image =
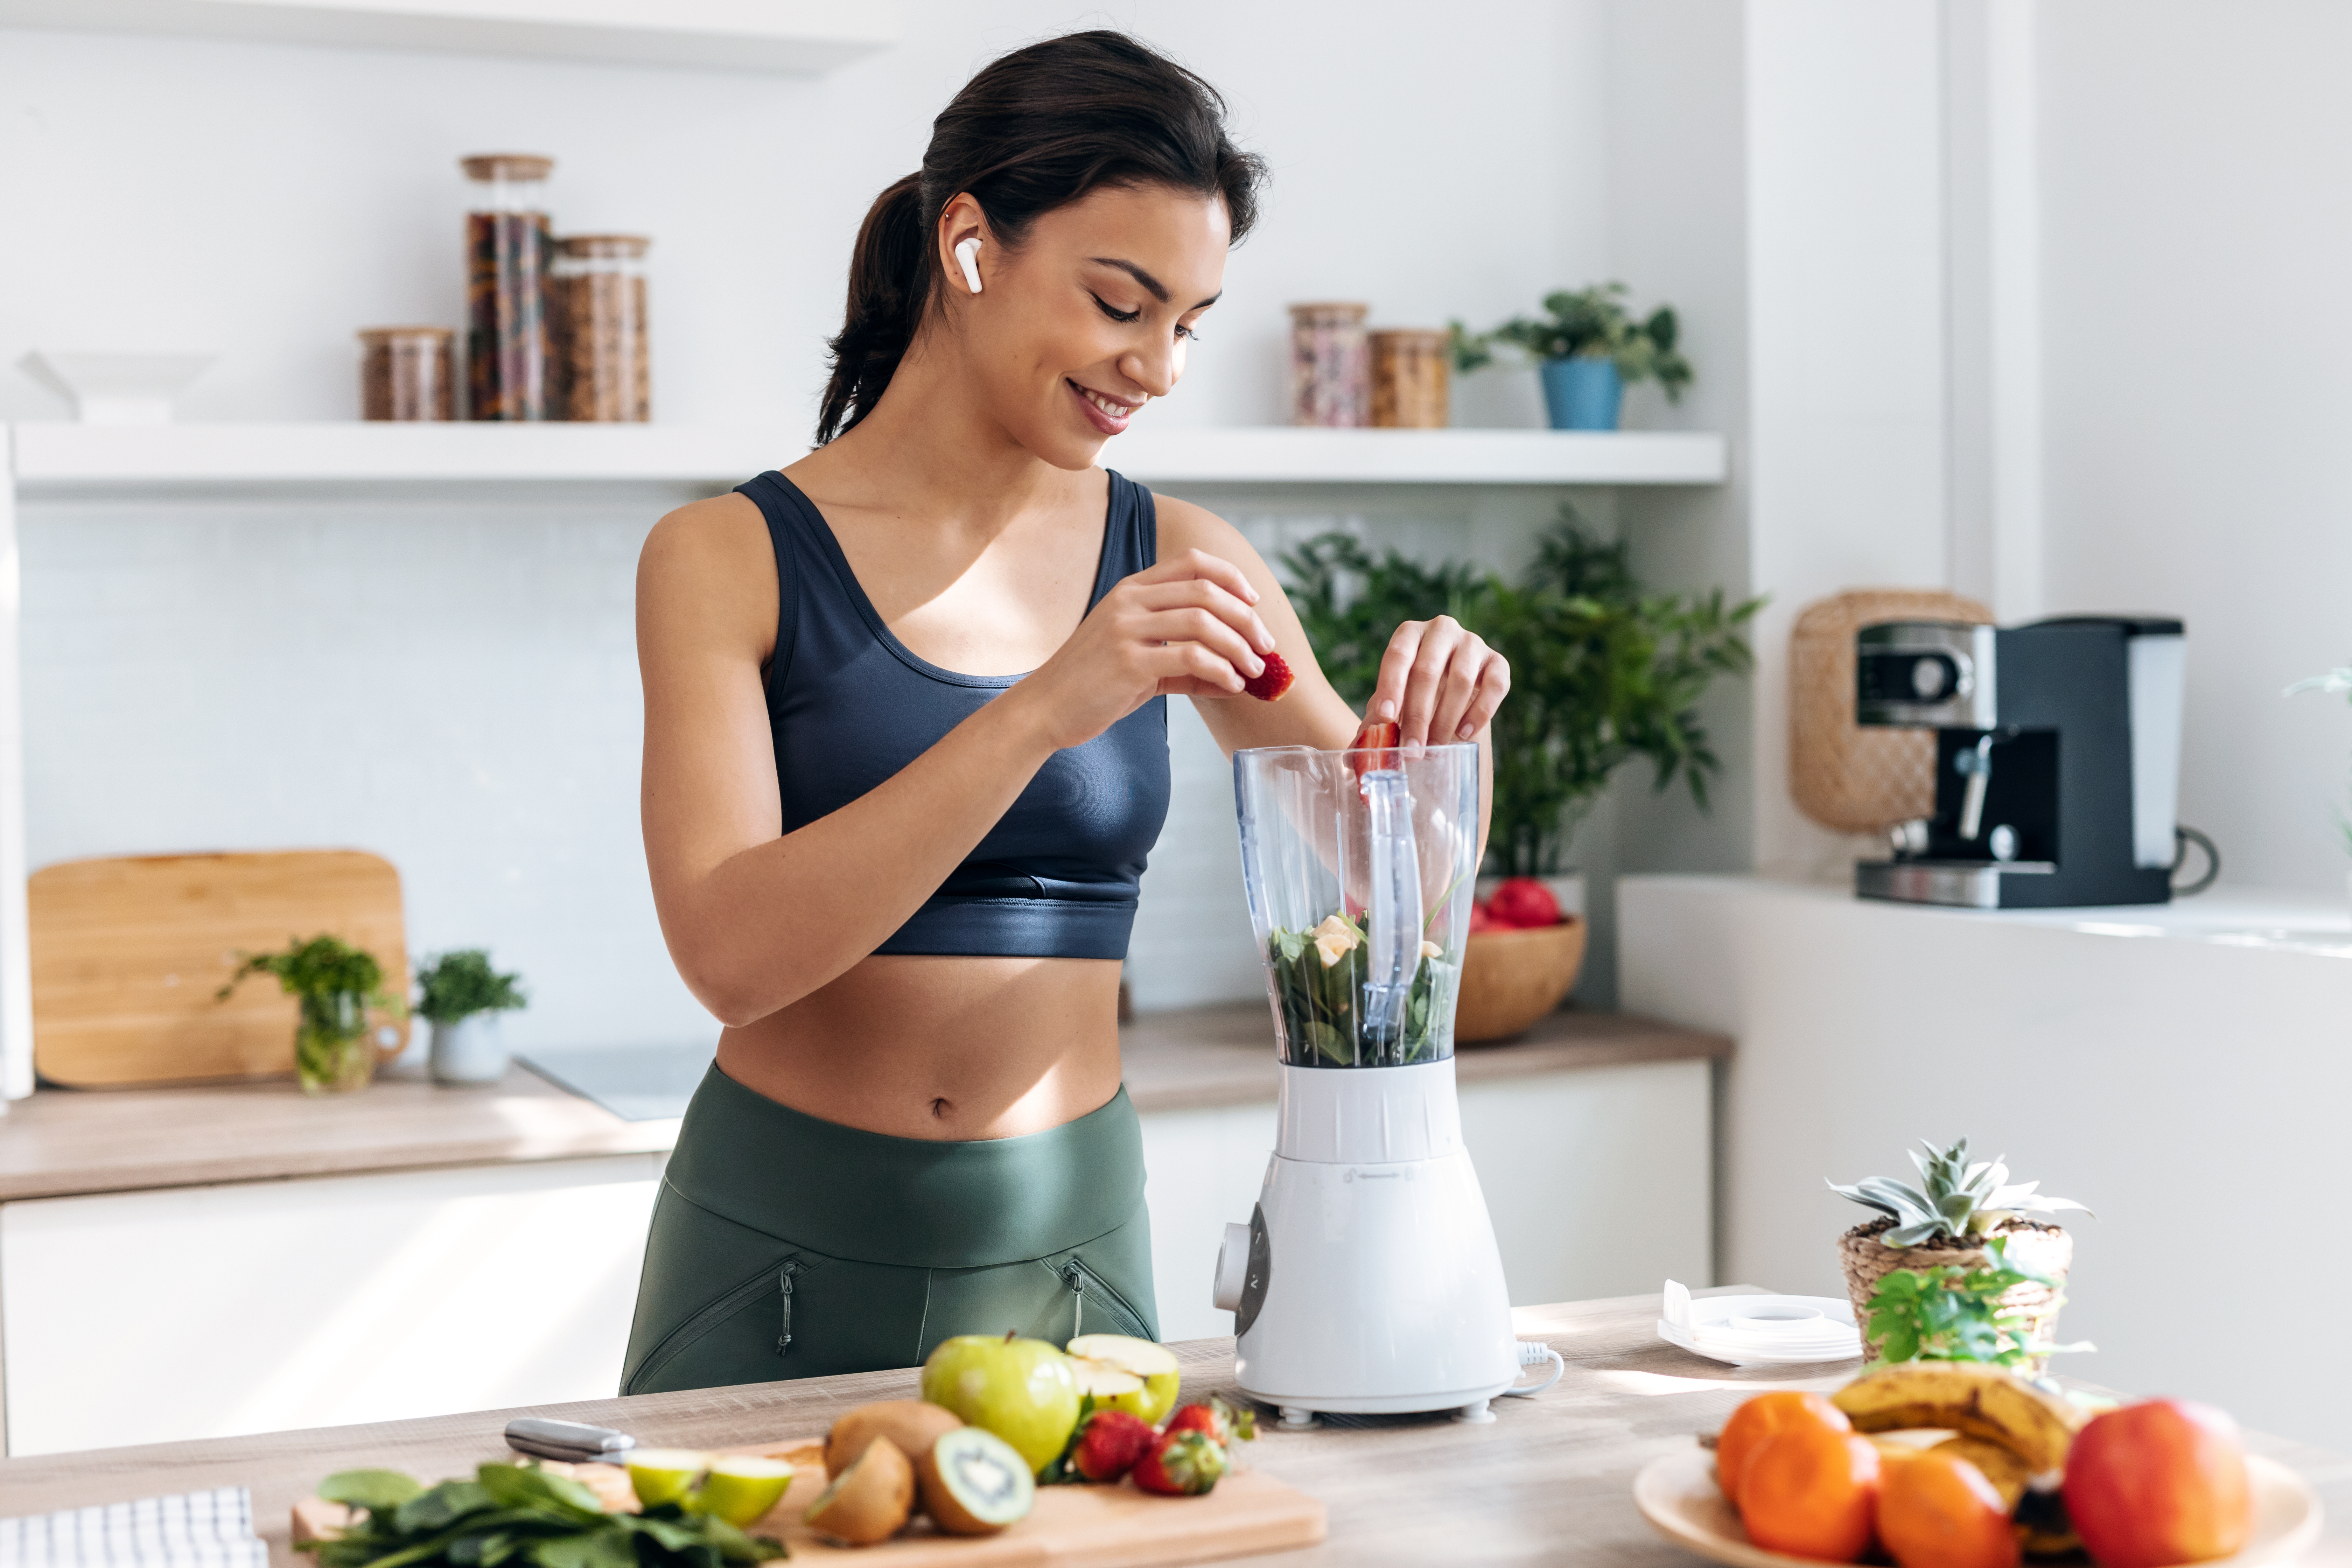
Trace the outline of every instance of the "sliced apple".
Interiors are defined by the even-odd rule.
[[[1132,1392],[1116,1388],[1097,1394],[1097,1405],[1128,1410],[1156,1426],[1177,1405],[1181,1377],[1176,1357],[1162,1345],[1144,1339],[1117,1334],[1081,1335],[1068,1342],[1068,1352],[1074,1358],[1123,1373],[1137,1380],[1139,1387]],[[1087,1373],[1081,1372],[1081,1384],[1084,1388]]]

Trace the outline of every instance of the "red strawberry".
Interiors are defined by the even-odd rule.
[[[1521,877],[1505,879],[1489,900],[1491,917],[1504,925],[1521,929],[1556,925],[1561,922],[1561,912],[1555,896],[1537,879]]]
[[[1259,676],[1245,680],[1244,689],[1250,696],[1267,701],[1278,700],[1290,689],[1295,678],[1286,660],[1277,653],[1268,653],[1264,656],[1264,668]]]
[[[1068,1465],[1087,1481],[1114,1482],[1125,1475],[1160,1441],[1160,1435],[1151,1425],[1131,1412],[1118,1409],[1097,1409],[1091,1412],[1080,1426],[1069,1458]]]
[[[1166,1495],[1200,1495],[1210,1491],[1229,1468],[1225,1448],[1205,1432],[1191,1429],[1166,1433],[1133,1468],[1130,1476],[1139,1489]]]
[[[1347,764],[1359,778],[1369,772],[1396,768],[1400,764],[1396,748],[1401,744],[1401,726],[1393,721],[1371,721],[1362,725],[1350,745]]]
[[[1171,1434],[1192,1429],[1205,1434],[1228,1448],[1237,1441],[1249,1441],[1255,1437],[1255,1410],[1237,1405],[1220,1394],[1213,1394],[1208,1402],[1185,1405],[1169,1418],[1165,1430]]]

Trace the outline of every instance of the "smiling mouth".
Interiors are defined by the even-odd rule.
[[[1066,383],[1097,417],[1097,422],[1112,427],[1114,432],[1123,427],[1143,405],[1142,401],[1130,404],[1118,401],[1085,386],[1066,377]]]

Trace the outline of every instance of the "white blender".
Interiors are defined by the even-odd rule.
[[[1479,845],[1477,747],[1455,745],[1335,752],[1293,747],[1241,750],[1234,758],[1244,883],[1273,1005],[1280,1073],[1278,1141],[1249,1225],[1228,1225],[1217,1267],[1214,1305],[1235,1313],[1237,1381],[1244,1393],[1278,1409],[1285,1426],[1312,1426],[1315,1412],[1369,1414],[1454,1410],[1461,1420],[1489,1421],[1492,1397],[1546,1387],[1559,1376],[1557,1352],[1515,1340],[1503,1270],[1480,1185],[1461,1136],[1453,1057],[1453,1023]],[[1550,1360],[1556,1371],[1536,1387],[1514,1389],[1519,1368]]]

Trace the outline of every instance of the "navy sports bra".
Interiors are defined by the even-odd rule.
[[[982,677],[945,670],[917,657],[891,633],[863,591],[829,526],[808,498],[778,472],[766,472],[737,489],[764,513],[777,561],[780,608],[776,649],[764,680],[786,834],[828,815],[885,783],[1020,677]],[[1090,742],[1055,752],[969,857],[877,953],[1125,958],[1142,871],[1165,816],[1171,790],[1164,699],[1155,698]],[[1150,491],[1112,472],[1104,537],[1088,609],[1121,579],[1156,562],[1156,512]]]

